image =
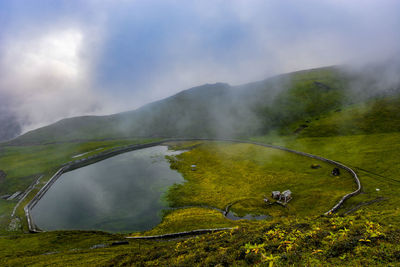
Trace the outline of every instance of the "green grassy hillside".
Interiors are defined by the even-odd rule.
[[[134,111],[109,116],[70,118],[26,134],[10,143],[3,143],[0,148],[0,168],[8,175],[0,183],[0,193],[11,193],[17,190],[25,190],[38,174],[46,174],[41,186],[60,165],[71,160],[72,156],[83,152],[96,153],[95,148],[107,149],[136,142],[148,142],[150,139],[120,139],[135,136],[185,136],[216,136],[241,138],[279,145],[329,158],[343,163],[356,171],[362,183],[362,193],[348,200],[334,217],[320,217],[320,213],[328,209],[344,194],[355,189],[352,180],[344,174],[337,178],[328,175],[331,167],[320,163],[323,168],[315,170],[309,167],[314,161],[289,154],[241,144],[229,145],[222,143],[197,143],[178,147],[194,149],[170,159],[171,166],[183,174],[186,182],[172,187],[166,197],[177,209],[165,213],[162,222],[151,231],[131,235],[151,235],[214,227],[234,227],[234,229],[205,235],[160,241],[130,240],[128,245],[112,246],[112,242],[124,239],[122,235],[97,232],[59,231],[27,235],[22,207],[17,210],[20,221],[18,227],[10,229],[10,214],[17,201],[0,200],[0,262],[1,266],[42,265],[86,265],[189,266],[270,265],[277,266],[300,265],[317,266],[324,265],[347,266],[395,266],[400,262],[400,210],[398,206],[400,199],[400,127],[400,99],[397,84],[384,85],[375,80],[376,69],[361,73],[333,67],[304,71],[278,76],[267,80],[235,87],[224,84],[208,85],[191,89]],[[295,195],[287,211],[281,207],[264,207],[262,201],[263,195],[279,186],[282,192],[288,185]],[[248,213],[273,215],[272,219],[257,221],[230,221],[209,206],[222,209],[233,202],[232,210],[240,215]],[[196,163],[199,169],[194,172],[188,167]]]
[[[385,96],[368,100],[367,102],[350,105],[336,110],[314,116],[305,121],[301,122],[308,127],[301,130],[297,135],[304,137],[332,136],[362,134],[400,132],[400,96],[396,94],[391,96]],[[295,123],[291,125],[291,130],[298,128],[300,123]]]
[[[285,74],[262,81],[239,86],[232,86],[220,83],[209,85],[205,85],[186,90],[168,98],[149,104],[136,110],[107,116],[89,116],[65,119],[53,124],[27,133],[12,141],[11,144],[38,144],[60,142],[75,140],[87,140],[111,138],[156,137],[243,137],[264,134],[274,129],[279,129],[282,133],[288,132],[287,125],[337,109],[347,104],[346,99],[350,89],[349,84],[350,76],[337,67],[330,67]]]
[[[327,67],[285,74],[262,81],[238,86],[231,86],[223,83],[209,84],[189,89],[167,98],[144,106],[136,110],[105,116],[88,116],[65,119],[51,125],[29,132],[10,142],[15,145],[28,144],[43,144],[79,140],[97,140],[113,138],[164,137],[226,137],[245,138],[251,136],[266,134],[274,130],[283,135],[298,133],[312,136],[362,133],[391,131],[387,125],[390,116],[397,116],[398,84],[379,84],[380,75],[376,77],[348,70],[344,67]],[[305,129],[310,126],[314,129]],[[389,123],[394,125],[395,121]]]

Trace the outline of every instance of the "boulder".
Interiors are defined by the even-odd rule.
[[[312,164],[311,167],[313,169],[318,169],[322,167],[318,164]]]
[[[336,167],[331,171],[333,172],[331,172],[333,176],[339,176],[340,174],[340,169]]]

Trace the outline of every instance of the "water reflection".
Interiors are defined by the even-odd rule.
[[[171,184],[183,182],[182,176],[177,172],[169,168],[169,163],[163,158],[167,155],[182,153],[169,151],[166,146],[156,146],[122,154],[106,160],[66,173],[59,178],[32,210],[32,215],[37,226],[44,230],[67,229],[93,229],[120,232],[140,231],[151,229],[161,221],[159,212],[168,206],[161,201],[162,195]]]

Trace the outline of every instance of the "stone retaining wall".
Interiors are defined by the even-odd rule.
[[[235,227],[230,227],[228,228],[224,228],[204,229],[200,229],[189,231],[179,232],[160,235],[146,236],[129,236],[125,238],[132,239],[165,239],[176,238],[191,235],[196,235],[210,233],[235,229]]]

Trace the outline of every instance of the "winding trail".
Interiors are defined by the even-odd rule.
[[[343,196],[340,201],[323,215],[330,215],[339,209],[347,199],[360,193],[361,191],[361,183],[356,173],[349,167],[341,163],[319,156],[283,147],[279,146],[243,140],[216,138],[173,138],[171,139],[165,139],[161,141],[154,142],[143,144],[137,144],[120,147],[105,151],[98,154],[64,164],[50,179],[40,190],[24,208],[27,219],[29,230],[31,232],[43,232],[35,224],[31,216],[30,211],[58,178],[64,173],[102,160],[127,152],[150,147],[164,144],[170,142],[197,141],[219,141],[235,143],[244,143],[276,149],[293,153],[307,157],[312,158],[326,162],[345,170],[352,175],[357,186],[356,190]],[[212,230],[211,228],[206,230]]]

